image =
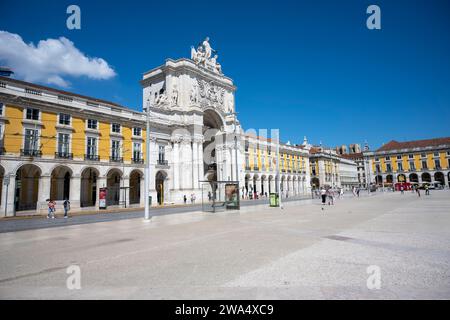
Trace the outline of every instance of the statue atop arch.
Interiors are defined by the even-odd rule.
[[[191,58],[196,64],[216,73],[222,74],[221,65],[217,61],[218,58],[217,51],[212,48],[209,42],[209,37],[206,37],[202,43],[198,45],[196,50],[192,45],[191,50]],[[213,55],[214,52],[214,57]]]

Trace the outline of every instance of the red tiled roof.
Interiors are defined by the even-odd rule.
[[[343,158],[352,160],[356,159],[363,158],[363,153],[353,153],[351,154],[342,154],[338,155],[341,156]]]
[[[418,148],[422,148],[426,147],[443,145],[446,144],[450,144],[450,137],[445,137],[443,138],[439,138],[422,140],[408,141],[404,142],[400,142],[393,140],[388,143],[384,145],[376,151],[386,151],[402,149]]]

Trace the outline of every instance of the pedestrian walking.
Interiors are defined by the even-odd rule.
[[[427,183],[425,186],[425,192],[426,190],[425,194],[427,195],[430,195],[429,186]]]
[[[68,217],[68,212],[70,209],[70,201],[66,198],[64,202],[63,201],[64,214],[64,218],[67,219]]]
[[[404,194],[404,189],[402,185],[400,188],[401,194]]]
[[[188,203],[187,202],[187,198],[185,194],[183,197],[184,204]]]
[[[320,193],[322,200],[322,205],[325,205],[326,204],[327,192],[323,187],[320,191]],[[322,208],[323,210],[323,207]]]
[[[360,197],[360,188],[357,188],[356,193],[357,193],[357,197]]]
[[[328,205],[334,205],[334,193],[332,189],[331,188],[327,190]]]
[[[47,199],[48,203],[48,213],[47,218],[51,218],[54,219],[55,217],[55,204],[56,204],[53,200],[49,199]]]
[[[416,194],[417,192],[418,197],[421,197],[420,190],[417,186],[415,189],[416,189]]]

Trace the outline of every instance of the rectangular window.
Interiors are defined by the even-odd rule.
[[[389,161],[390,160],[390,156],[388,156],[384,158],[386,159],[384,160],[388,160]]]
[[[141,149],[141,144],[139,143],[133,143],[133,159],[134,161],[138,161],[142,160]]]
[[[375,158],[375,161],[378,162],[379,160],[379,158]]]
[[[391,172],[392,171],[391,164],[386,164],[386,168],[387,172]]]
[[[39,120],[39,109],[27,108],[26,111],[26,119],[31,120]]]
[[[60,115],[59,113],[59,124],[64,125],[70,125],[71,116],[69,114],[65,114],[61,113]]]
[[[415,164],[412,160],[409,164],[409,166],[411,171],[415,171],[416,170],[415,165]]]
[[[398,171],[403,171],[403,164],[402,163],[398,163]]]
[[[436,159],[437,160],[434,160],[436,170],[437,169],[441,169],[440,162],[440,160]]]
[[[142,132],[141,128],[137,127],[136,127],[134,128],[133,129],[133,135],[136,136],[141,136],[141,132]]]
[[[93,157],[97,155],[97,139],[93,137],[88,137],[87,140],[87,153],[86,153],[88,157]]]
[[[120,141],[116,140],[112,140],[111,143],[111,158],[114,160],[118,160],[120,157]]]
[[[376,173],[380,173],[381,172],[380,167],[380,165],[378,164],[376,164]]]
[[[424,160],[423,162],[422,160],[422,169],[428,169],[427,163],[428,162]]]
[[[25,151],[30,150],[32,151],[40,149],[38,147],[38,130],[32,129],[26,129],[25,132],[24,149],[27,150]]]
[[[402,156],[397,156],[397,160],[401,160],[402,158]]]
[[[4,105],[4,104],[0,102],[0,116],[3,115]]]
[[[409,159],[413,159],[414,158],[413,154],[410,154],[408,155]]]
[[[159,149],[158,154],[158,160],[162,162],[165,160],[165,146],[161,146],[160,144],[158,151]]]
[[[98,121],[93,119],[88,119],[87,122],[87,127],[88,129],[97,130],[98,128]]]
[[[58,136],[58,153],[62,155],[66,155],[69,153],[70,147],[70,135],[65,133],[59,133]]]
[[[421,156],[421,158],[426,158],[426,154],[424,153],[422,153]]]
[[[121,125],[117,123],[113,123],[112,126],[112,132],[115,133],[120,133],[121,131]]]
[[[439,157],[439,152],[435,152],[434,155],[434,157]]]
[[[249,157],[247,154],[245,157],[245,162],[246,168],[249,168],[250,167],[249,162]]]

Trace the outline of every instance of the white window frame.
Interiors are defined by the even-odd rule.
[[[26,131],[29,130],[36,130],[37,132],[37,138],[36,149],[33,150],[35,151],[39,151],[40,149],[40,138],[41,132],[40,128],[29,126],[25,126],[23,127],[23,131],[22,148],[20,149],[27,150],[25,149]]]
[[[64,113],[62,112],[58,114],[58,125],[63,126],[72,126],[72,115],[68,113]],[[69,124],[65,124],[61,123],[61,115],[64,115],[69,116]]]
[[[140,127],[133,127],[133,136],[136,137],[142,137],[142,128]],[[139,129],[139,135],[136,135],[135,132],[136,129]]]
[[[89,130],[93,130],[98,131],[99,129],[99,121],[96,119],[89,118],[87,119],[86,120],[86,129]],[[96,121],[96,126],[95,130],[94,128],[89,128],[89,120],[94,121]]]
[[[59,150],[60,134],[64,134],[69,136],[69,141],[68,154],[72,153],[72,134],[68,132],[58,131],[56,137],[56,151],[54,151],[58,153],[60,152]]]
[[[111,147],[110,150],[110,157],[112,158],[114,157],[113,152],[113,144],[117,142],[118,144],[118,149],[116,158],[122,158],[122,141],[117,139],[111,139],[110,143]]]
[[[121,134],[122,132],[122,125],[119,123],[111,123],[111,129],[110,129],[112,134]],[[115,132],[113,129],[114,125],[118,125],[119,127],[119,132]]]
[[[93,156],[99,156],[98,143],[99,140],[97,136],[93,136],[89,135],[87,137],[86,135],[85,148],[85,155],[87,156],[89,155],[87,151],[88,151],[88,145],[89,147],[88,140],[91,139],[95,139],[95,154],[94,152]]]
[[[27,121],[37,121],[37,122],[41,121],[42,117],[42,111],[40,109],[36,108],[29,107],[25,107],[23,110],[23,119]],[[28,119],[27,116],[27,110],[30,110],[28,109],[37,110],[38,110],[38,119]]]

